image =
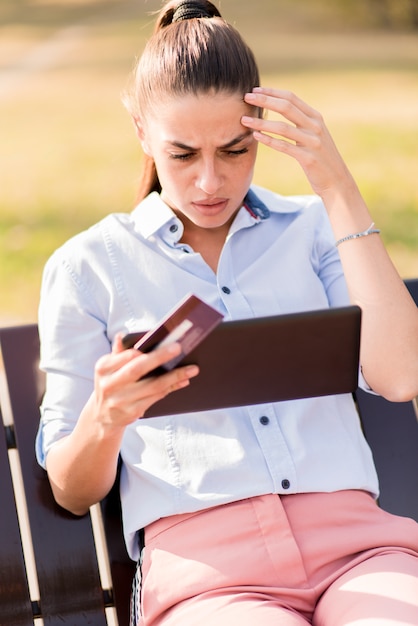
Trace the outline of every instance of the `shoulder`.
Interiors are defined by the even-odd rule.
[[[252,190],[263,203],[269,209],[271,218],[276,216],[277,220],[283,223],[293,225],[292,233],[298,232],[303,235],[309,249],[316,251],[315,254],[323,255],[324,250],[331,250],[334,254],[335,241],[328,215],[322,200],[319,196],[312,194],[284,196],[262,187],[252,186]]]
[[[118,213],[114,213],[106,216],[101,220],[85,230],[78,233],[71,237],[54,251],[51,256],[52,260],[62,259],[75,260],[87,257],[91,258],[93,254],[99,254],[104,251],[107,241],[112,237],[117,237],[119,233],[133,228],[133,221],[130,214]]]
[[[107,282],[108,277],[112,275],[112,263],[114,247],[119,243],[122,247],[126,237],[126,232],[133,229],[131,214],[115,214],[108,215],[94,225],[70,238],[53,252],[45,264],[43,275],[43,282],[52,282],[63,281],[77,284],[79,289],[88,290],[96,290],[100,282]]]
[[[320,197],[312,194],[283,196],[269,189],[255,185],[253,184],[251,188],[254,192],[272,213],[301,213],[310,210],[321,213],[326,212],[322,201]]]

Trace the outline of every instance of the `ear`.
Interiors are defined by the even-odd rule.
[[[152,157],[151,151],[148,145],[146,138],[146,134],[143,122],[139,117],[132,117],[136,133],[141,143],[142,148],[145,154]]]

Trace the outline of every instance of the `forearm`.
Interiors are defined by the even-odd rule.
[[[418,310],[393,265],[379,235],[374,234],[356,239],[351,239],[343,242],[338,246],[351,301],[362,308],[362,326],[361,361],[364,375],[368,383],[375,391],[391,400],[406,400],[418,395]],[[344,185],[324,193],[323,198],[335,236],[337,240],[350,234],[363,231],[369,227],[373,220],[354,182],[348,174]]]
[[[90,506],[101,500],[111,488],[115,480],[120,447],[124,428],[119,428],[104,426],[93,419],[92,405],[94,401],[92,397],[84,409],[74,430],[71,434],[57,442],[49,451],[46,462],[47,472],[56,501],[63,507],[77,515],[85,514]]]

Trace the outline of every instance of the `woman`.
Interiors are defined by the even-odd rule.
[[[45,268],[40,309],[42,364],[48,375],[38,440],[38,458],[47,470],[57,502],[77,515],[107,494],[114,481],[119,455],[123,462],[121,489],[125,534],[130,555],[138,562],[131,623],[140,625],[285,624],[418,624],[418,524],[381,511],[374,502],[379,490],[370,451],[362,435],[351,395],[342,395],[141,420],[146,409],[162,397],[193,382],[197,366],[180,367],[159,377],[145,375],[180,352],[177,344],[144,354],[122,348],[121,332],[150,329],[186,293],[193,292],[232,319],[356,304],[363,309],[361,359],[363,386],[392,400],[412,399],[418,392],[418,312],[388,257],[367,208],[320,115],[291,92],[259,87],[258,71],[251,51],[209,1],[170,1],[161,11],[155,32],[138,63],[131,92],[124,98],[146,156],[139,203],[131,215],[112,214],[56,251]],[[303,169],[316,195],[285,198],[251,185],[258,142],[294,158]],[[263,118],[263,110],[281,114],[278,122]],[[139,545],[139,529],[145,529],[145,547]]]

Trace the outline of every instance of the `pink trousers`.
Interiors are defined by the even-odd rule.
[[[294,626],[310,624],[317,626],[418,626],[418,524],[409,519],[397,517],[379,509],[370,495],[356,490],[328,494],[272,495],[256,497],[196,513],[175,516],[155,522],[146,529],[142,568],[142,587],[139,596],[141,616],[137,618],[137,626]]]

